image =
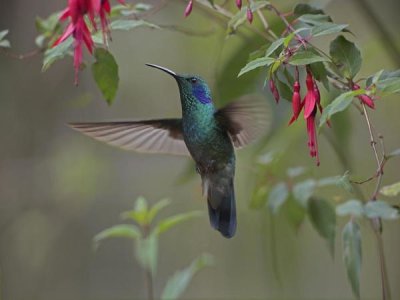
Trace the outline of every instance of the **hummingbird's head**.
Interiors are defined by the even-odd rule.
[[[188,98],[193,98],[199,102],[203,104],[207,104],[212,102],[211,96],[211,92],[205,80],[201,77],[197,75],[183,74],[178,74],[166,68],[157,65],[149,64],[145,64],[147,65],[161,70],[169,74],[174,77],[178,84],[181,93],[181,97]]]

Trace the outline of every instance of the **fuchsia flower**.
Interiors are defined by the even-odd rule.
[[[365,94],[363,94],[356,97],[363,103],[372,109],[376,108],[374,102],[372,98]],[[360,87],[359,85],[354,83],[352,88],[353,90],[357,90],[361,88]]]
[[[253,20],[253,13],[249,5],[247,8],[247,12],[246,14],[248,22],[251,24]]]
[[[292,105],[293,113],[292,117],[289,122],[289,125],[293,123],[298,117],[304,106],[304,117],[306,121],[307,129],[308,141],[308,145],[311,157],[316,157],[317,165],[320,165],[318,150],[318,146],[316,129],[315,120],[318,109],[322,113],[323,109],[320,103],[320,92],[311,72],[307,70],[307,74],[306,81],[307,92],[302,102],[301,103],[300,89],[300,85],[298,81],[295,82],[293,88]]]
[[[301,102],[300,87],[300,85],[298,81],[297,80],[294,84],[293,89],[294,90],[292,98],[292,103],[293,115],[289,122],[289,125],[291,125],[298,117],[303,107],[304,102]]]
[[[242,6],[242,0],[236,0],[236,5],[240,10]]]
[[[320,163],[318,153],[318,147],[317,136],[316,132],[315,119],[317,111],[317,106],[322,113],[322,107],[320,104],[320,94],[317,86],[311,72],[307,71],[306,83],[307,91],[306,95],[303,100],[304,104],[304,118],[306,119],[308,139],[308,145],[310,152],[310,157],[316,157],[317,165],[321,164]]]
[[[271,78],[269,81],[269,86],[270,90],[273,95],[276,102],[277,104],[279,101],[280,97],[278,89],[276,88],[274,80]]]
[[[187,17],[191,14],[193,7],[193,0],[190,0],[184,12],[184,16]]]
[[[100,16],[101,23],[104,39],[109,33],[107,16],[111,11],[109,0],[68,0],[68,6],[62,13],[59,20],[63,21],[70,17],[70,23],[66,28],[63,34],[54,42],[53,47],[65,41],[70,36],[72,36],[74,40],[73,46],[74,52],[75,85],[78,83],[78,74],[82,61],[83,54],[82,45],[84,43],[90,54],[93,54],[94,43],[92,39],[91,33],[85,20],[86,15],[94,29],[97,30],[95,19],[96,15]],[[124,0],[117,0],[122,4],[124,4]]]

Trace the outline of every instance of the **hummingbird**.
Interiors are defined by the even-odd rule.
[[[85,123],[69,123],[72,128],[97,140],[128,150],[151,153],[164,153],[190,156],[194,160],[197,172],[201,177],[203,195],[207,197],[210,225],[228,239],[233,237],[236,231],[237,224],[234,186],[235,166],[235,148],[240,148],[249,144],[264,132],[268,124],[268,110],[265,101],[240,100],[232,102],[222,108],[218,109],[214,106],[210,90],[205,80],[198,75],[178,74],[164,67],[153,64],[146,64],[147,66],[158,69],[172,76],[176,81],[179,88],[182,112],[182,118],[144,120],[140,121]]]

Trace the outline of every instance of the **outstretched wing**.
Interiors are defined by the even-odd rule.
[[[259,96],[256,95],[241,97],[239,100],[230,103],[216,112],[216,116],[221,125],[224,126],[229,133],[233,143],[236,148],[241,148],[253,142],[268,131],[271,121],[271,114],[266,101]]]
[[[188,150],[183,140],[182,127],[181,119],[162,119],[158,120],[135,121],[127,122],[116,122],[94,123],[74,123],[68,124],[74,129],[95,139],[126,150],[132,150],[140,152],[157,153],[164,153],[180,155],[189,155]]]

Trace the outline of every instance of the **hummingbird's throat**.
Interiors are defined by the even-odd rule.
[[[193,93],[197,100],[203,104],[207,104],[212,102],[210,93],[205,87],[201,85],[198,85],[193,87]]]

